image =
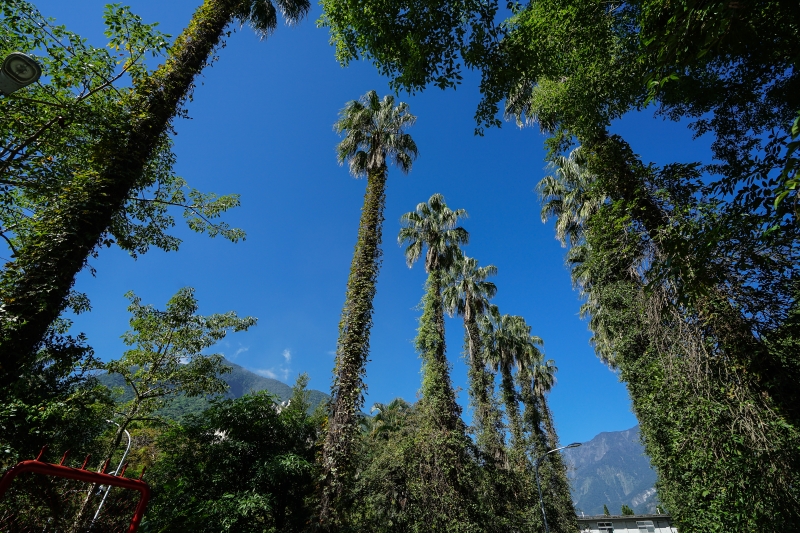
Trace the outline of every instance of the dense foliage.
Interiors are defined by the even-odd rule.
[[[123,7],[108,6],[105,15],[109,47],[96,48],[62,26],[55,26],[24,0],[3,3],[0,27],[0,51],[3,57],[12,50],[28,53],[42,65],[44,80],[0,101],[3,117],[0,130],[3,148],[0,154],[0,232],[8,248],[0,280],[0,297],[3,303],[0,319],[0,379],[4,389],[30,365],[48,327],[66,306],[78,311],[88,309],[88,301],[82,295],[69,295],[75,274],[84,267],[90,254],[96,254],[101,246],[116,244],[136,257],[153,246],[176,251],[181,241],[167,232],[175,223],[170,209],[181,209],[190,229],[235,240],[243,238],[243,232],[212,220],[239,203],[238,195],[219,196],[194,190],[173,172],[174,158],[165,126],[150,133],[149,144],[136,164],[126,167],[130,181],[112,202],[100,176],[111,171],[111,188],[122,183],[108,166],[111,159],[124,153],[119,137],[140,113],[142,93],[156,74],[147,67],[149,57],[162,57],[171,49],[166,36]],[[174,104],[170,116],[178,111]]]
[[[446,0],[405,0],[388,7],[379,1],[324,0],[321,23],[329,27],[341,61],[367,56],[399,87],[417,91],[432,83],[444,87],[460,81],[459,61],[480,71],[483,99],[477,110],[478,129],[499,124],[500,107],[521,125],[536,124],[548,137],[546,143],[555,173],[541,182],[545,217],[556,217],[556,236],[570,246],[568,257],[599,356],[617,369],[628,386],[646,447],[659,474],[659,495],[685,532],[756,528],[775,532],[797,519],[800,500],[797,477],[800,440],[796,387],[800,373],[794,328],[797,305],[797,113],[800,108],[797,38],[800,12],[793,2],[663,2],[642,0],[620,4],[588,0],[547,0],[509,5],[508,19],[500,22],[498,2],[450,2]],[[678,161],[659,167],[640,160],[623,139],[608,132],[611,121],[648,106],[670,120],[687,119],[695,133],[712,137],[711,162]],[[372,14],[395,12],[400,19]]]
[[[307,414],[308,404],[305,391],[306,377],[302,375],[287,406],[266,393],[258,393],[237,399],[217,401],[201,415],[194,415],[163,433],[159,439],[160,458],[148,477],[157,489],[143,531],[254,532],[295,532],[308,530],[313,515],[315,484],[318,472],[315,460],[319,423]]]

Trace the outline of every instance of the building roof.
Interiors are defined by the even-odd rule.
[[[586,520],[617,520],[624,519],[628,520],[643,519],[655,519],[653,518],[670,520],[671,516],[667,514],[642,514],[638,515],[588,515],[582,516],[578,515],[577,518],[579,521]]]

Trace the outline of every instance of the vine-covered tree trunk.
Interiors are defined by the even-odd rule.
[[[560,454],[556,452],[546,456],[540,465],[539,472],[548,523],[552,531],[562,533],[570,533],[578,529],[575,510],[572,500],[569,481],[566,474],[566,467]],[[535,460],[551,450],[559,447],[559,442],[552,419],[552,415],[547,404],[545,396],[534,393],[533,378],[529,368],[523,367],[518,377],[521,391],[520,395],[524,408],[523,417],[525,430],[527,434],[526,443],[529,456]]]
[[[19,376],[50,325],[63,309],[76,275],[85,265],[88,256],[102,240],[115,212],[121,209],[180,104],[190,92],[194,78],[204,67],[232,17],[239,0],[206,0],[196,12],[190,24],[173,45],[169,58],[151,78],[134,89],[130,124],[120,124],[96,147],[93,167],[102,169],[95,174],[79,174],[37,218],[30,236],[0,279],[0,388],[5,388]]]
[[[658,257],[664,254],[662,237],[667,218],[636,171],[634,158],[622,139],[612,138],[603,146],[595,146],[594,172],[614,200],[591,218],[586,235],[591,284],[588,288],[593,307],[602,310],[603,328],[638,417],[645,447],[659,476],[659,494],[683,532],[757,528],[766,531],[780,531],[789,523],[800,518],[800,496],[798,489],[800,466],[800,434],[793,418],[797,403],[786,383],[797,370],[796,362],[780,361],[763,340],[758,340],[730,299],[719,296],[723,292],[714,279],[705,280],[707,291],[688,306],[675,306],[680,279],[662,280],[646,288],[637,271],[643,248]],[[789,367],[781,373],[781,364]]]
[[[482,346],[479,329],[474,316],[470,312],[465,312],[464,321],[469,361],[468,375],[470,388],[469,392],[474,405],[474,425],[476,429],[478,446],[485,455],[497,464],[505,463],[504,440],[502,434],[502,423],[500,413],[494,398],[494,376],[487,370],[482,351]]]
[[[515,462],[519,463],[522,458],[521,453],[523,445],[523,437],[522,422],[519,411],[518,399],[513,377],[511,373],[511,368],[507,365],[501,365],[501,384],[502,398],[511,433],[511,449],[514,455]]]
[[[357,240],[347,285],[346,298],[339,326],[339,337],[330,412],[322,457],[323,475],[323,484],[320,507],[320,520],[326,527],[335,528],[338,520],[337,506],[353,465],[354,442],[359,430],[357,415],[363,405],[363,394],[366,388],[363,378],[369,353],[369,341],[374,299],[382,252],[380,248],[385,198],[386,166],[380,170],[369,173]]]
[[[437,422],[438,426],[445,430],[454,430],[464,425],[460,419],[460,409],[455,400],[455,395],[450,378],[448,363],[446,357],[444,321],[444,308],[441,295],[442,283],[439,269],[434,269],[429,274],[426,284],[426,291],[423,301],[423,311],[415,345],[423,360],[423,373],[421,393],[423,407]]]
[[[423,303],[423,309],[415,345],[422,359],[422,384],[419,405],[419,425],[416,437],[420,444],[414,449],[416,468],[410,484],[411,500],[418,501],[427,520],[418,524],[416,531],[467,532],[487,532],[487,522],[479,500],[476,465],[469,449],[470,444],[451,382],[445,346],[441,272],[437,269],[429,271]]]
[[[710,336],[715,338],[731,363],[731,367],[741,367],[750,382],[758,389],[769,395],[774,405],[789,422],[800,428],[800,397],[796,384],[800,374],[798,366],[774,356],[762,341],[753,334],[753,327],[727,295],[724,286],[729,283],[724,272],[715,272],[704,282],[703,295],[695,300],[694,305],[698,317],[705,325]],[[633,218],[641,224],[660,255],[664,258],[664,239],[662,232],[669,224],[669,217],[653,199],[652,195],[633,168],[639,162],[624,139],[616,135],[602,135],[591,147],[597,156],[594,160],[594,172],[599,178],[603,189],[614,200],[626,202]]]

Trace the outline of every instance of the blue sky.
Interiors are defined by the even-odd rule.
[[[357,62],[344,69],[336,63],[326,30],[314,26],[321,10],[315,5],[309,18],[296,27],[279,26],[275,34],[262,42],[246,27],[236,32],[200,80],[188,108],[191,119],[176,122],[177,173],[199,190],[241,194],[243,204],[225,219],[248,233],[246,241],[235,244],[194,234],[179,225],[174,232],[185,239],[180,252],[151,251],[136,261],[117,249],[104,249],[91,263],[97,274],[80,273],[76,288],[89,294],[94,310],[75,319],[75,330],[85,332],[98,355],[105,360],[118,357],[124,349],[119,337],[129,328],[124,293],[132,289],[146,301],[160,307],[181,287],[194,286],[203,314],[234,310],[260,319],[257,328],[228,337],[217,349],[236,364],[289,383],[303,370],[311,376],[311,388],[329,390],[339,319],[365,186],[336,163],[334,148],[339,139],[331,127],[344,103],[374,89],[381,95],[390,93],[386,82],[369,63]],[[496,303],[504,313],[522,315],[544,341],[546,356],[555,360],[560,372],[550,399],[562,443],[588,440],[601,431],[626,430],[636,424],[625,387],[592,353],[586,323],[578,318],[579,303],[551,225],[541,224],[534,186],[545,173],[541,136],[536,129],[519,129],[511,123],[475,138],[473,116],[479,97],[476,76],[467,75],[457,91],[432,89],[416,96],[398,95],[419,119],[410,131],[421,152],[408,177],[390,168],[384,230],[384,258],[376,295],[366,406],[400,396],[413,402],[420,384],[419,360],[412,346],[425,275],[421,264],[408,269],[396,240],[400,216],[439,191],[452,208],[465,208],[470,216],[463,224],[472,237],[465,253],[498,267]],[[639,113],[614,125],[647,160],[663,163],[672,158],[689,161],[706,157],[707,145],[692,141],[686,127]],[[34,1],[45,16],[53,17],[97,46],[104,44],[101,1]],[[131,9],[149,22],[159,21],[161,30],[176,36],[188,22],[200,0],[130,0]],[[466,368],[461,357],[463,332],[459,318],[447,321],[448,354],[453,366],[453,380],[466,403]]]

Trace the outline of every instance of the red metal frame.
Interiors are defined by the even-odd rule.
[[[88,455],[80,469],[62,466],[69,452],[65,453],[58,465],[40,461],[44,448],[36,459],[23,461],[7,471],[0,480],[0,499],[4,495],[15,477],[22,473],[28,472],[83,481],[95,484],[108,485],[140,491],[140,499],[129,527],[128,533],[135,533],[140,524],[147,504],[151,495],[151,489],[141,478],[137,480],[123,477],[124,468],[120,477],[105,473],[107,461],[101,472],[93,472],[85,470],[89,457]]]

